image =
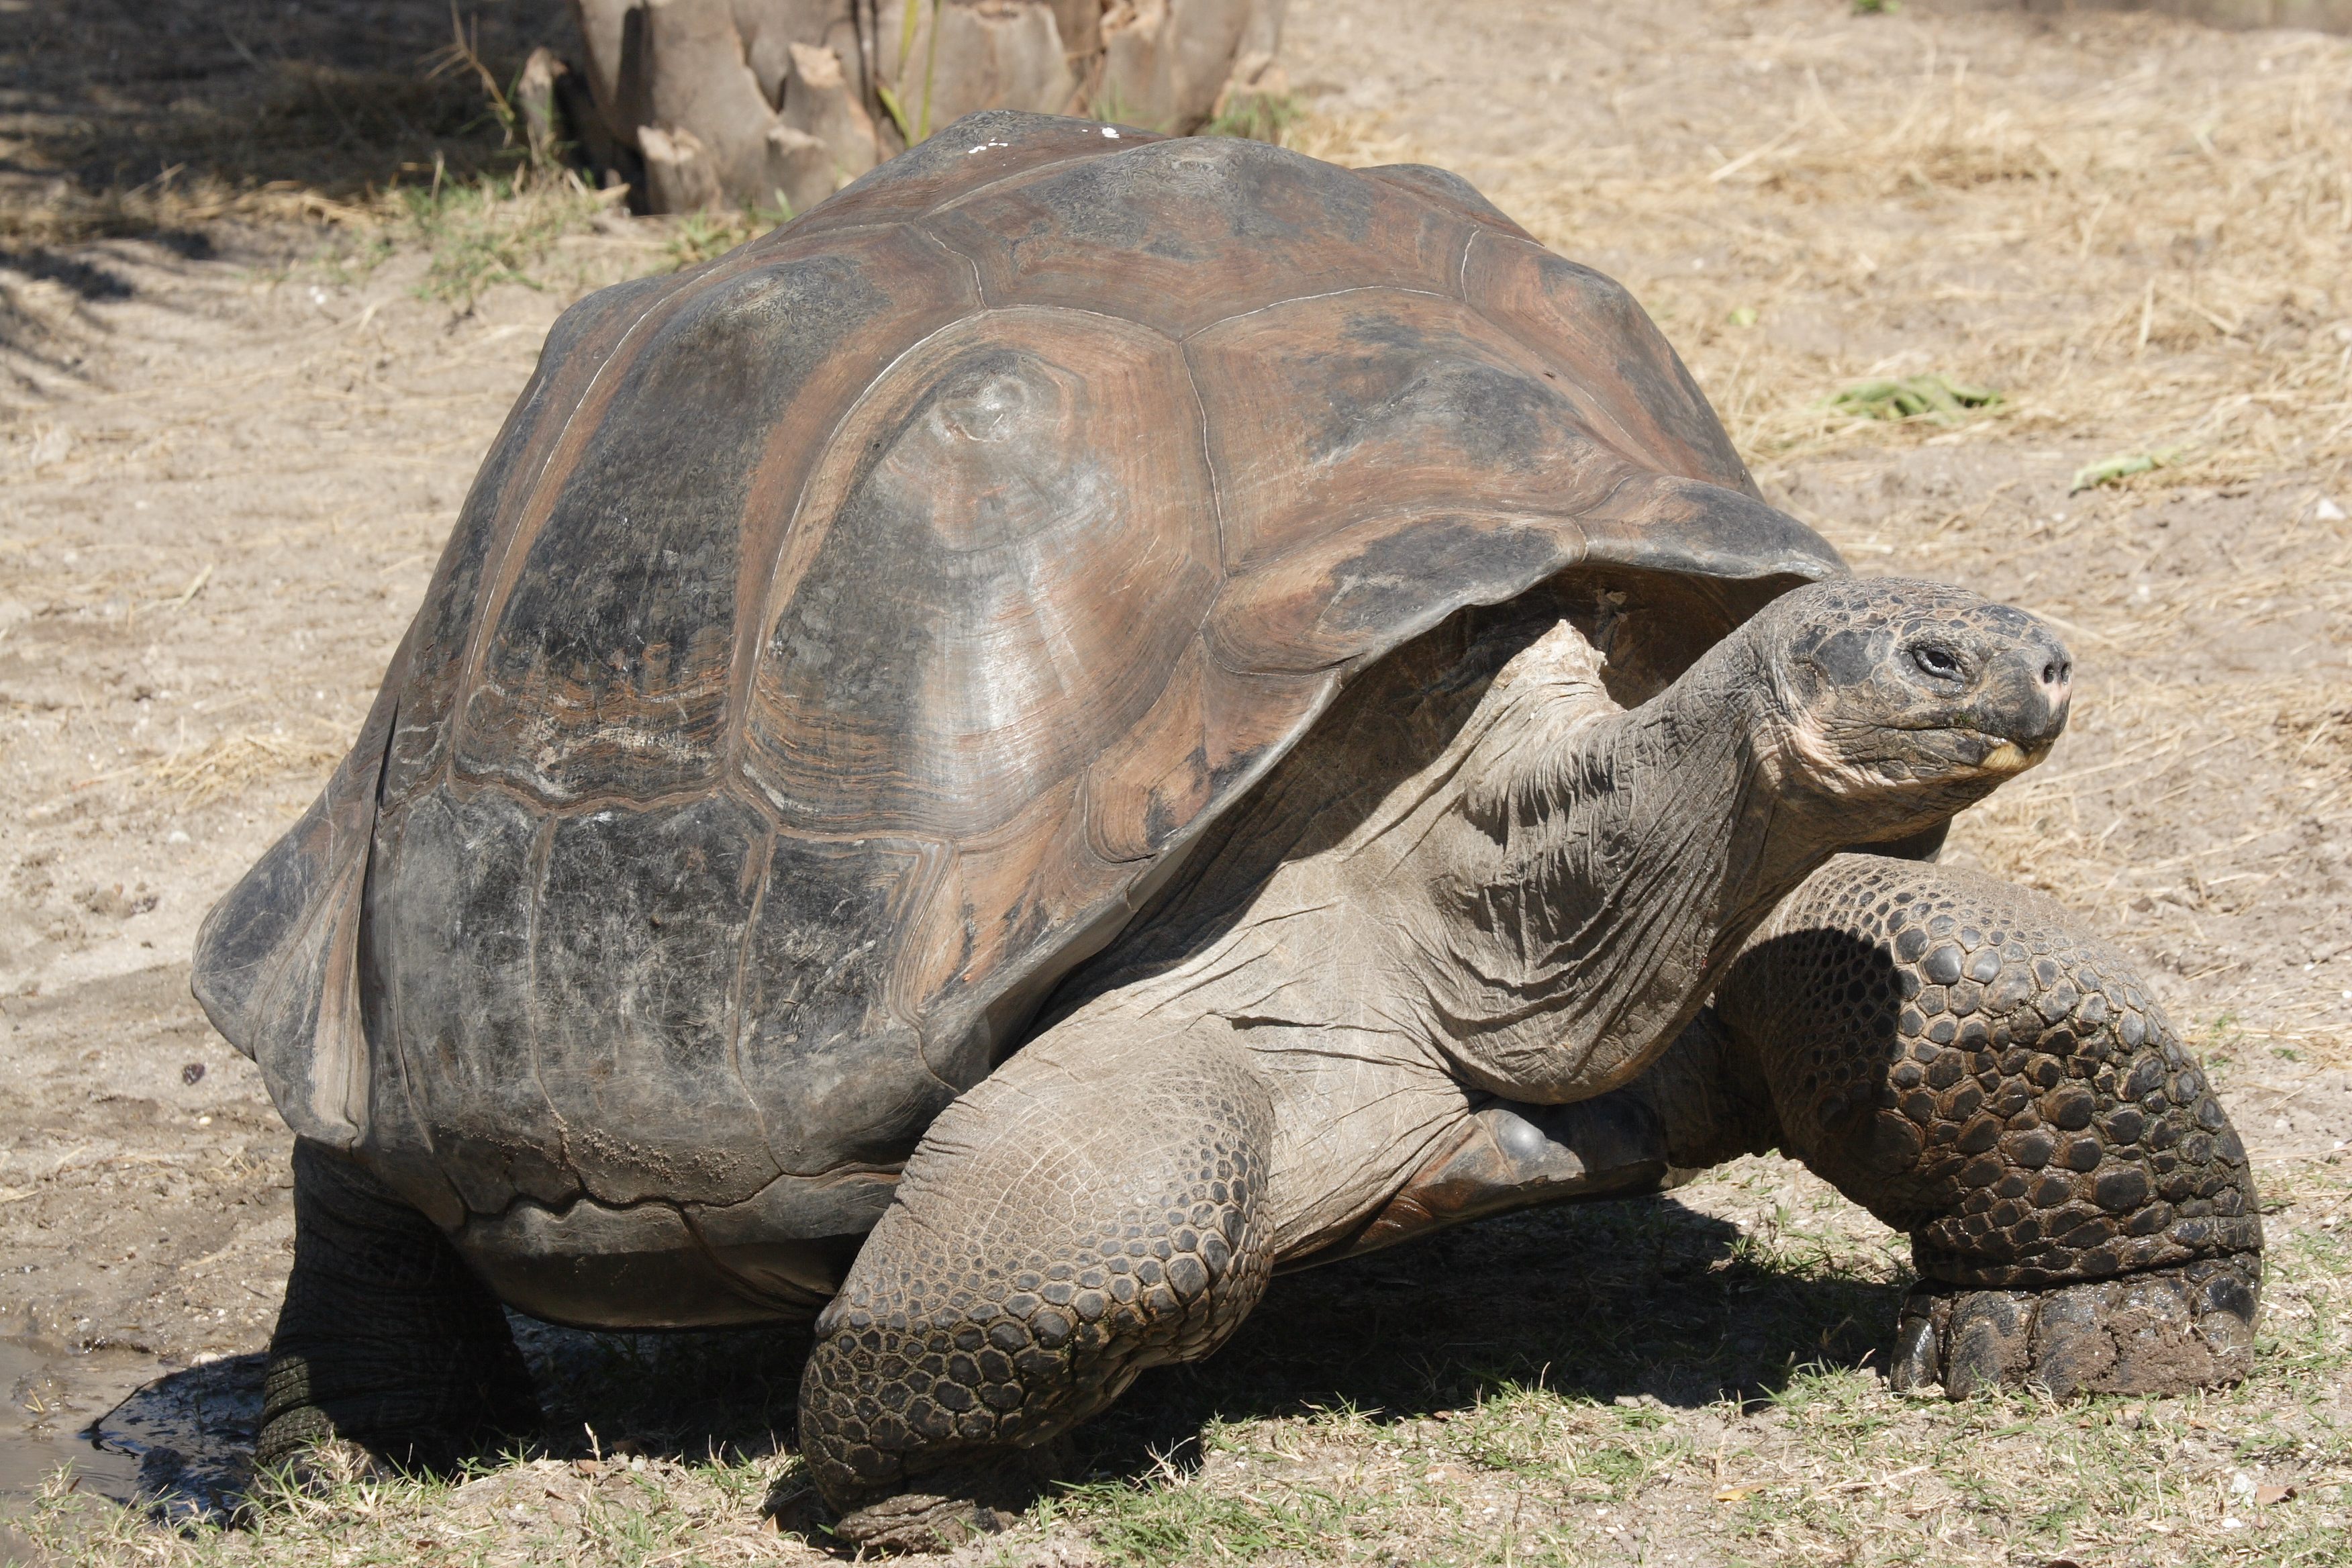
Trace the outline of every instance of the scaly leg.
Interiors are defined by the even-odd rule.
[[[1783,1148],[1895,1228],[1909,1231],[1920,1276],[1903,1311],[1892,1377],[1899,1388],[1941,1384],[1949,1396],[2031,1382],[2054,1392],[2169,1392],[2233,1382],[2250,1371],[2263,1235],[2245,1152],[2204,1076],[2125,960],[2049,899],[1971,872],[1867,855],[1839,856],[1789,898],[1727,973],[1710,1011],[1768,1082]]]
[[[294,1152],[295,1258],[270,1351],[257,1461],[276,1466],[331,1437],[343,1437],[395,1464],[432,1468],[446,1466],[496,1435],[528,1433],[539,1425],[540,1414],[526,1370],[499,1304],[437,1228],[353,1162],[316,1143],[298,1139]]]
[[[1021,1451],[1044,1446],[1108,1405],[1147,1366],[1203,1357],[1223,1342],[1261,1297],[1271,1264],[1262,1210],[1273,1135],[1271,1099],[1237,1048],[1183,1037],[1117,1035],[1068,1023],[1023,1049],[934,1121],[835,1299],[821,1317],[801,1396],[801,1447],[826,1500],[853,1512],[841,1531],[866,1545],[925,1546],[961,1533],[975,1505],[1020,1485]]]

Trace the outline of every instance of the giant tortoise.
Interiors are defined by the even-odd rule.
[[[950,1506],[1115,1399],[1143,1367],[1212,1353],[1286,1266],[1345,1257],[1518,1205],[1652,1191],[1738,1153],[1780,1148],[1912,1238],[1920,1278],[1895,1328],[1898,1384],[2165,1391],[2231,1379],[2248,1368],[2261,1238],[2244,1152],[2197,1068],[2129,965],[2048,899],[1933,861],[1951,816],[2046,754],[2068,711],[2069,657],[2046,624],[1952,586],[1853,578],[1822,539],[1764,500],[1689,374],[1624,289],[1549,252],[1454,176],[1417,165],[1349,171],[1271,146],[999,112],[970,118],[723,258],[598,292],[564,314],[485,463],[357,745],[318,802],[209,917],[194,987],[295,1131],[295,1259],[269,1369],[261,1458],[280,1460],[332,1434],[420,1463],[536,1415],[501,1305],[569,1324],[642,1329],[816,1319],[799,1414],[803,1451],[850,1531]]]

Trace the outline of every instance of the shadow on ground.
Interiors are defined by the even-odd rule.
[[[1444,1234],[1422,1245],[1281,1277],[1234,1341],[1207,1363],[1149,1372],[1115,1408],[1078,1434],[1078,1452],[1097,1477],[1135,1477],[1197,1458],[1197,1437],[1211,1424],[1340,1407],[1396,1421],[1463,1407],[1498,1389],[1538,1384],[1567,1397],[1603,1402],[1645,1396],[1675,1407],[1770,1397],[1801,1365],[1858,1366],[1874,1359],[1891,1330],[1903,1285],[1780,1255],[1668,1196],[1570,1206],[1508,1216]],[[538,1447],[557,1458],[631,1452],[689,1461],[757,1458],[789,1447],[799,1375],[810,1343],[806,1327],[657,1335],[593,1335],[516,1319],[549,1417]],[[91,1429],[101,1447],[140,1458],[139,1500],[169,1513],[222,1516],[244,1488],[264,1358],[251,1355],[173,1373],[139,1391]]]
[[[1231,1344],[1208,1363],[1148,1372],[1120,1404],[1081,1435],[1098,1472],[1131,1476],[1173,1462],[1209,1423],[1345,1407],[1377,1419],[1402,1420],[1464,1407],[1502,1388],[1539,1385],[1568,1398],[1603,1402],[1646,1397],[1674,1407],[1771,1397],[1801,1365],[1853,1367],[1883,1358],[1905,1284],[1847,1272],[1829,1261],[1795,1263],[1668,1195],[1538,1210],[1460,1228],[1417,1246],[1281,1277]]]
[[[81,4],[0,6],[0,245],[12,269],[40,253],[34,247],[109,235],[181,236],[259,195],[275,195],[282,205],[353,199],[371,190],[433,180],[436,165],[460,177],[514,156],[472,69],[446,68],[454,12],[446,0],[89,0]],[[569,49],[573,36],[561,0],[460,0],[457,9],[482,61],[503,89],[534,44]]]

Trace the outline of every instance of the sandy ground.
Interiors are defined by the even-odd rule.
[[[2278,1193],[2335,1192],[2352,1125],[2352,49],[2304,35],[2222,35],[2154,18],[2021,16],[1923,4],[1865,18],[1827,0],[1706,5],[1295,0],[1288,55],[1310,117],[1297,140],[1353,162],[1423,159],[1460,169],[1550,243],[1628,281],[1693,363],[1775,499],[1822,528],[1864,569],[1952,578],[2051,615],[2072,637],[2080,668],[2075,726],[2046,768],[1961,823],[1955,856],[2046,888],[2116,936],[2215,1068],[2263,1177]],[[580,226],[467,308],[422,296],[435,247],[399,226],[319,221],[356,200],[349,171],[320,173],[264,202],[190,204],[167,222],[39,226],[27,218],[154,174],[138,163],[142,106],[178,100],[129,75],[89,94],[115,164],[43,165],[57,95],[10,100],[15,235],[0,253],[0,984],[8,1088],[0,1120],[0,1500],[26,1495],[89,1420],[142,1381],[263,1346],[288,1262],[287,1139],[248,1065],[213,1036],[186,995],[188,946],[202,912],[301,808],[358,723],[478,459],[559,309],[598,283],[672,264],[671,229],[608,217]],[[1793,1203],[1846,1247],[1884,1255],[1870,1223],[1780,1167],[1686,1189],[1665,1234],[1703,1261]],[[1853,380],[1936,371],[2003,389],[2001,406],[1953,427],[1856,424],[1818,405]],[[1628,1561],[1819,1560],[1806,1542],[1673,1523],[1704,1487],[1625,1535],[1588,1517],[1572,1540]],[[1434,1261],[1303,1289],[1301,1318],[1391,1291],[1398,1324],[1441,1312],[1450,1285]],[[2168,467],[2116,488],[2069,493],[2076,470],[2109,456],[2178,447]],[[1703,1448],[1704,1402],[1632,1379],[1601,1395],[1675,1406],[1663,1431]],[[1683,1288],[1664,1242],[1604,1306],[1627,1312]],[[1147,1384],[1153,1429],[1251,1415]],[[1848,1320],[1819,1349],[1858,1368],[1888,1323]],[[1102,1550],[1076,1518],[1035,1526],[1050,1561]],[[312,5],[320,60],[364,7]],[[2335,1215],[2310,1200],[2272,1216],[2273,1245]],[[2001,1560],[1990,1526],[1921,1560]],[[2308,1489],[2351,1479],[2340,1447],[2303,1462]],[[0,5],[0,44],[32,47],[28,7]],[[1528,1236],[1614,1247],[1626,1237],[1599,1223]],[[1732,1302],[1726,1332],[1779,1347]],[[1366,1554],[1308,1542],[1275,1553],[1305,1560]],[[1870,1288],[1856,1310],[1890,1314],[1893,1288]],[[219,153],[223,181],[272,172]],[[508,6],[499,25],[527,33],[544,15]]]

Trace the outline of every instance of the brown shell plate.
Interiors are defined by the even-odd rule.
[[[445,1223],[506,1215],[509,1247],[551,1258],[579,1241],[514,1239],[583,1209],[653,1205],[700,1242],[860,1232],[929,1120],[1012,1048],[1046,991],[1115,933],[1205,826],[1296,741],[1351,675],[1466,605],[1500,603],[1564,572],[1603,563],[1730,584],[1726,626],[1788,585],[1843,569],[1819,537],[1763,503],[1685,367],[1622,288],[1542,248],[1454,176],[1417,166],[1351,172],[1266,145],[993,112],[965,120],[785,226],[699,268],[604,289],[564,314],[481,471],[359,743],[318,805],[213,913],[200,940],[196,990],[224,1035],[254,1056],[299,1133],[356,1148]]]

